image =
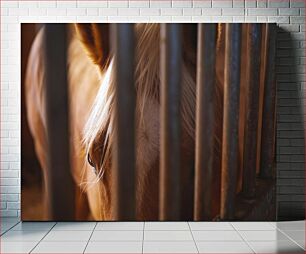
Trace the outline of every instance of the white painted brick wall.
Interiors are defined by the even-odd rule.
[[[277,22],[283,31],[278,34],[277,80],[278,79],[278,117],[277,160],[279,213],[280,217],[299,214],[303,214],[304,202],[304,145],[303,126],[304,120],[300,117],[301,100],[305,100],[303,93],[305,86],[305,0],[299,0],[172,0],[166,0],[80,1],[11,1],[5,0],[0,2],[1,6],[1,161],[1,191],[0,202],[1,216],[20,216],[20,66],[20,22],[123,22],[127,21],[136,22]]]

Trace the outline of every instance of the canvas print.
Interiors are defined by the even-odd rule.
[[[22,142],[21,146],[22,180],[22,220],[27,221],[219,221],[249,220],[260,221],[276,219],[275,204],[275,109],[276,87],[274,68],[276,26],[272,24],[169,24],[147,23],[123,24],[77,23],[73,24],[21,24],[22,83]]]

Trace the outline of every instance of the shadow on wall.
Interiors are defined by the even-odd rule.
[[[277,138],[276,142],[277,170],[277,191],[278,213],[278,220],[292,220],[305,218],[305,158],[304,160],[305,150],[304,117],[303,107],[304,103],[304,94],[303,84],[305,81],[305,68],[304,61],[305,57],[303,57],[305,53],[304,44],[305,39],[293,37],[291,33],[282,28],[279,28],[277,38],[276,78],[278,87],[277,94]],[[300,33],[298,35],[306,36]]]

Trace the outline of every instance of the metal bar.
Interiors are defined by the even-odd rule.
[[[180,216],[180,145],[180,136],[181,132],[180,119],[181,76],[182,66],[182,29],[180,24],[162,24],[161,27],[161,132],[160,141],[161,145],[160,164],[160,199],[159,214],[160,220],[179,220]]]
[[[221,212],[220,216],[222,220],[229,220],[234,218],[235,206],[235,201],[236,183],[238,164],[238,132],[239,126],[238,122],[239,110],[240,81],[241,49],[241,24],[226,24],[225,68],[224,100],[224,115],[223,134],[222,157],[221,193]]]
[[[116,115],[114,126],[113,168],[113,188],[114,192],[113,199],[113,215],[116,220],[135,220],[136,207],[135,188],[135,101],[134,68],[135,63],[134,56],[134,29],[133,24],[113,24],[112,29],[113,40],[111,45],[115,46],[114,47],[115,90],[115,105]]]
[[[51,220],[73,220],[75,212],[75,193],[74,184],[71,173],[70,168],[69,135],[69,119],[68,98],[67,75],[67,37],[66,26],[61,24],[47,24],[45,27],[45,47],[44,51],[46,60],[46,112],[47,118],[48,152],[47,187],[47,199],[49,214],[48,218]]]
[[[258,121],[259,99],[260,70],[261,38],[261,24],[248,24],[247,41],[247,71],[246,83],[247,87],[246,98],[246,116],[244,147],[244,154],[243,163],[244,167],[243,176],[242,190],[245,197],[254,197],[255,193],[256,181],[256,170],[257,148],[257,139]]]
[[[211,220],[212,185],[213,164],[214,152],[214,128],[215,124],[214,109],[215,75],[216,49],[216,34],[217,24],[199,24],[198,29],[197,69],[196,118],[196,136],[195,141],[196,149],[195,178],[195,192],[194,215],[194,220]]]
[[[266,39],[265,33],[267,24],[262,24],[261,39],[261,51],[260,56],[261,60],[260,69],[260,76],[259,97],[259,101],[258,120],[257,141],[257,149],[256,170],[256,174],[258,174],[260,170],[261,152],[261,147],[262,127],[263,106],[264,94],[264,79],[266,64],[266,59],[265,55],[267,50],[265,41]]]
[[[275,172],[273,172],[274,163],[275,159],[274,151],[275,141],[275,129],[276,115],[275,111],[276,105],[276,92],[275,69],[275,63],[276,41],[276,24],[267,24],[265,31],[265,44],[266,52],[265,50],[266,64],[264,74],[264,103],[262,123],[262,131],[261,152],[260,177],[265,178],[271,178]]]

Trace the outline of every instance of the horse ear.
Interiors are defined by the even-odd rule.
[[[78,36],[84,47],[89,56],[95,64],[99,66],[100,70],[102,71],[108,67],[109,63],[110,54],[109,31],[109,24],[87,24],[81,23],[83,24],[75,24],[76,31]]]

